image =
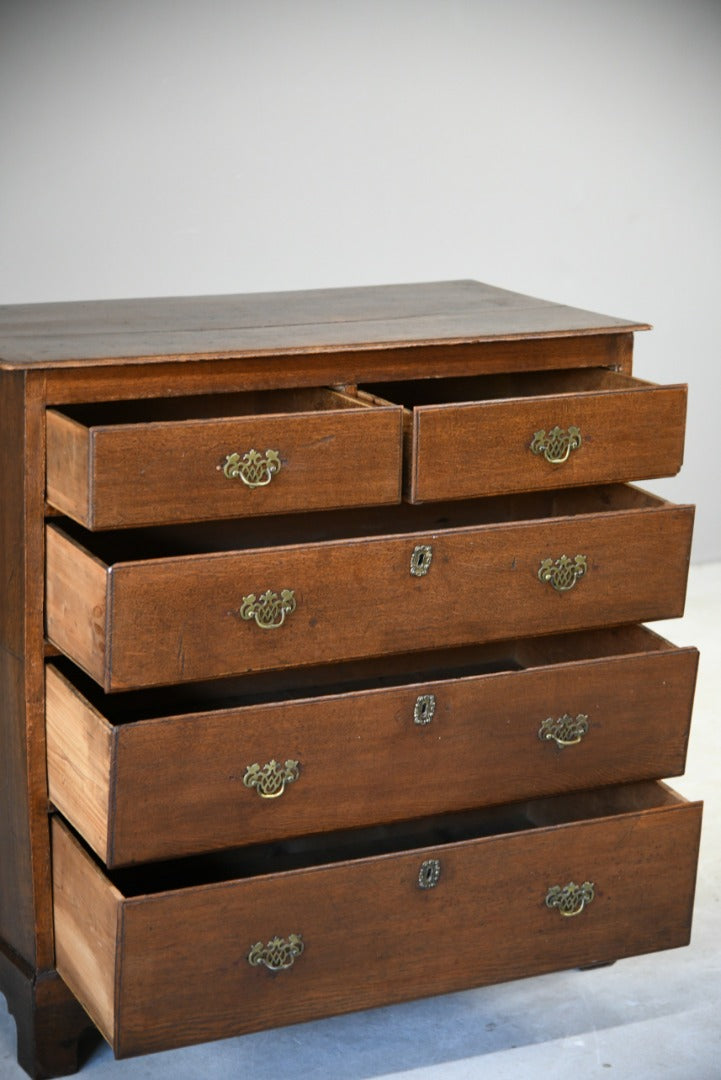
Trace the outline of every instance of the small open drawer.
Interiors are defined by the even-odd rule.
[[[412,503],[588,484],[646,479],[676,474],[682,465],[687,393],[685,385],[657,386],[610,369],[586,369],[382,383],[364,387],[381,400],[400,402],[405,408],[405,497]]]
[[[687,802],[663,785],[648,782],[408,823],[312,837],[106,873],[57,816],[52,820],[56,970],[121,1057],[394,1002],[682,945],[689,941],[702,807]]]
[[[321,388],[313,388],[79,405],[47,410],[47,497],[49,504],[91,529],[98,529],[399,502],[400,496],[402,445],[402,408]]]
[[[46,713],[49,796],[55,805],[109,867],[180,856],[245,844],[400,820],[613,783],[680,775],[684,768],[697,662],[696,649],[678,648],[641,626],[602,630],[252,676],[234,680],[107,695],[64,660],[47,665]]]

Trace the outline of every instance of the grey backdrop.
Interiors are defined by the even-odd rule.
[[[649,485],[672,499],[698,502],[695,560],[721,559],[721,485],[717,481],[718,343],[721,338],[721,2],[715,0],[366,0],[5,0],[0,6],[0,302],[246,291],[466,277],[655,324],[636,344],[636,372],[644,378],[691,383],[686,465],[679,479]]]

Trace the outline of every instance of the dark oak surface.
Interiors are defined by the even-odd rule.
[[[43,504],[41,479],[44,460],[44,424],[43,375],[19,372],[0,372],[0,987],[16,1025],[18,1062],[34,1080],[70,1074],[77,1070],[79,1039],[91,1022],[54,969],[48,809],[45,760],[43,633]]]
[[[154,359],[244,356],[382,347],[401,344],[409,346],[622,332],[648,329],[648,325],[561,305],[471,281],[447,282],[221,296],[118,300],[2,306],[0,310],[0,366],[40,367],[104,363],[133,358]]]
[[[37,463],[41,471],[44,458],[44,411],[42,374],[3,371],[0,375],[0,937],[27,962],[42,969],[52,964],[53,955],[45,757],[43,638],[43,576],[44,554],[41,473],[26,467],[26,461]]]

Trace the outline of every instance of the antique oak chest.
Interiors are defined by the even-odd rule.
[[[681,615],[684,603],[694,509],[652,495],[634,483],[678,472],[683,456],[686,387],[653,385],[632,376],[632,334],[647,327],[465,281],[295,293],[12,306],[0,309],[0,987],[17,1022],[19,1061],[34,1078],[75,1071],[79,1036],[91,1024],[124,1056],[685,944],[689,940],[701,811],[658,781],[684,771],[697,659],[640,624]]]

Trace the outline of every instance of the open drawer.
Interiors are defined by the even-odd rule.
[[[262,520],[147,529],[91,534],[70,523],[47,526],[46,628],[49,639],[108,691],[215,678],[258,671],[644,621],[678,616],[683,612],[694,508],[676,506],[638,489],[618,485],[423,506],[404,505],[335,514],[287,515],[271,533]]]
[[[400,820],[625,781],[680,775],[684,768],[697,662],[696,649],[678,648],[641,626],[619,628],[298,670],[107,696],[62,659],[48,665],[46,704],[49,796],[55,805],[109,867],[288,837]]]
[[[664,786],[649,782],[385,827],[289,841],[106,874],[59,818],[52,819],[56,969],[117,1053],[126,1056],[494,982],[683,945],[689,940],[702,804],[687,802]]]
[[[578,485],[646,479],[676,474],[682,465],[687,393],[685,385],[657,386],[610,369],[587,369],[421,380],[365,386],[377,399],[402,403],[405,408],[405,497],[413,503]]]
[[[47,410],[47,502],[90,529],[98,529],[399,502],[400,496],[402,444],[400,406],[378,404],[328,389],[312,388],[89,404]]]

